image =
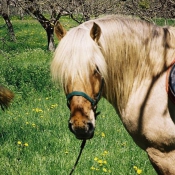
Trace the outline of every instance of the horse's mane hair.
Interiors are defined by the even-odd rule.
[[[68,84],[72,83],[79,77],[84,84],[86,79],[87,80],[88,80],[93,70],[97,69],[97,65],[98,66],[98,70],[104,78],[107,76],[107,72],[106,63],[97,43],[94,42],[90,36],[90,32],[88,28],[86,26],[82,25],[71,29],[61,41],[58,46],[55,52],[53,61],[51,65],[51,68],[53,79],[57,81],[58,80],[63,86],[66,91],[66,89]]]
[[[167,57],[168,58],[173,56],[175,44],[175,29],[171,27],[160,27],[150,23],[129,17],[117,16],[110,16],[93,20],[86,22],[79,26],[70,30],[61,41],[55,53],[51,67],[52,73],[54,79],[59,79],[65,88],[70,81],[74,81],[78,75],[83,80],[85,76],[89,77],[89,70],[97,66],[103,77],[105,77],[107,97],[110,101],[116,101],[120,106],[125,105],[133,88],[139,86],[143,79],[159,76],[162,71],[166,69],[169,64]],[[100,26],[102,33],[97,45],[90,37],[90,30],[94,22]]]

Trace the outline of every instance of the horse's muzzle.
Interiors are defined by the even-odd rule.
[[[84,125],[78,126],[80,125],[76,125],[76,123],[72,123],[70,120],[68,126],[71,132],[75,135],[77,139],[83,140],[87,139],[85,140],[93,138],[94,134],[95,127],[94,127],[93,123],[89,122],[85,123],[82,124]]]

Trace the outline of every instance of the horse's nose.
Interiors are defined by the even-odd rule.
[[[93,137],[95,128],[92,122],[82,122],[81,126],[80,123],[76,122],[72,122],[70,119],[68,126],[71,132],[75,134],[73,135],[75,135],[77,139],[91,139]]]
[[[89,132],[90,133],[94,132],[94,124],[93,126],[92,122],[88,122],[87,125]]]

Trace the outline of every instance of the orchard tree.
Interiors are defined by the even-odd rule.
[[[12,0],[15,1],[18,8],[22,9],[29,14],[35,18],[41,25],[46,32],[48,45],[48,50],[52,51],[55,49],[54,42],[54,26],[57,21],[63,16],[68,16],[74,20],[79,24],[89,20],[92,18],[96,18],[108,14],[119,14],[139,16],[142,19],[153,22],[153,18],[159,17],[170,18],[175,18],[175,11],[174,13],[175,6],[175,2],[172,0],[63,0]],[[6,2],[6,0],[2,0],[2,2]]]
[[[92,17],[98,17],[98,16],[110,13],[114,13],[114,8],[115,10],[119,1],[117,0],[65,0],[64,1],[60,0],[17,0],[18,7],[22,8],[24,10],[29,14],[36,18],[45,30],[47,34],[48,46],[48,50],[54,51],[53,50],[55,49],[54,42],[54,26],[57,21],[58,20],[63,16],[68,16],[74,20],[79,24],[80,24],[85,21],[87,21]]]
[[[57,7],[54,0],[28,0],[24,1],[22,0],[18,0],[17,3],[19,7],[20,7],[29,14],[38,20],[38,21],[44,29],[46,31],[48,44],[48,50],[52,51],[55,49],[54,42],[54,25],[59,18],[60,18],[62,14],[62,10],[61,9],[57,9]],[[47,17],[45,15],[43,14],[47,14]],[[51,16],[48,17],[48,14],[49,15]]]
[[[175,1],[173,0],[125,0],[127,1],[123,1],[122,7],[120,12],[123,14],[137,16],[144,20],[152,22],[154,22],[154,19],[157,18],[171,19],[175,18]]]
[[[3,18],[7,26],[9,33],[10,37],[12,41],[16,41],[16,39],[12,23],[11,23],[9,15],[9,7],[10,1],[8,0],[1,0],[0,8],[1,6],[0,10],[0,14]]]

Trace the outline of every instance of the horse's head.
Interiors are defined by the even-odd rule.
[[[95,128],[95,121],[97,113],[96,112],[97,104],[101,96],[103,90],[104,80],[101,71],[102,64],[106,65],[104,60],[99,62],[99,55],[95,62],[95,56],[99,51],[101,57],[102,55],[98,46],[97,43],[101,33],[100,27],[94,23],[89,33],[89,37],[99,50],[95,52],[95,48],[90,51],[95,53],[85,53],[81,56],[81,52],[83,48],[82,43],[76,42],[76,44],[71,43],[71,38],[66,32],[60,24],[61,23],[57,23],[55,28],[55,32],[58,38],[65,37],[61,40],[56,52],[55,57],[52,63],[51,69],[54,76],[56,70],[57,72],[62,80],[63,85],[65,92],[67,100],[67,104],[70,110],[70,116],[68,124],[70,131],[75,134],[76,138],[84,140],[86,139],[90,139],[93,137]],[[71,49],[65,50],[62,54],[62,45],[66,45],[64,42],[69,39],[68,44],[71,44]],[[86,59],[87,55],[91,55],[91,59],[88,65]],[[87,41],[84,41],[85,47],[89,48]],[[66,67],[66,72],[64,73],[59,69],[65,69],[62,67]],[[65,58],[61,59],[63,53]],[[81,39],[83,41],[83,35]],[[76,74],[72,73],[76,71]],[[69,56],[73,53],[74,55]],[[75,48],[72,50],[73,46]],[[106,66],[104,70],[106,71]],[[61,64],[58,66],[56,65]]]
[[[66,96],[67,98],[67,104],[70,110],[69,128],[71,132],[73,132],[78,139],[89,139],[93,137],[95,128],[95,120],[97,115],[96,111],[97,107],[97,104],[101,96],[101,95],[103,88],[104,82],[103,78],[99,72],[97,71],[99,70],[94,70],[90,77],[89,76],[89,81],[84,82],[83,84],[81,80],[77,81],[76,79],[75,83],[68,85],[67,90]]]

